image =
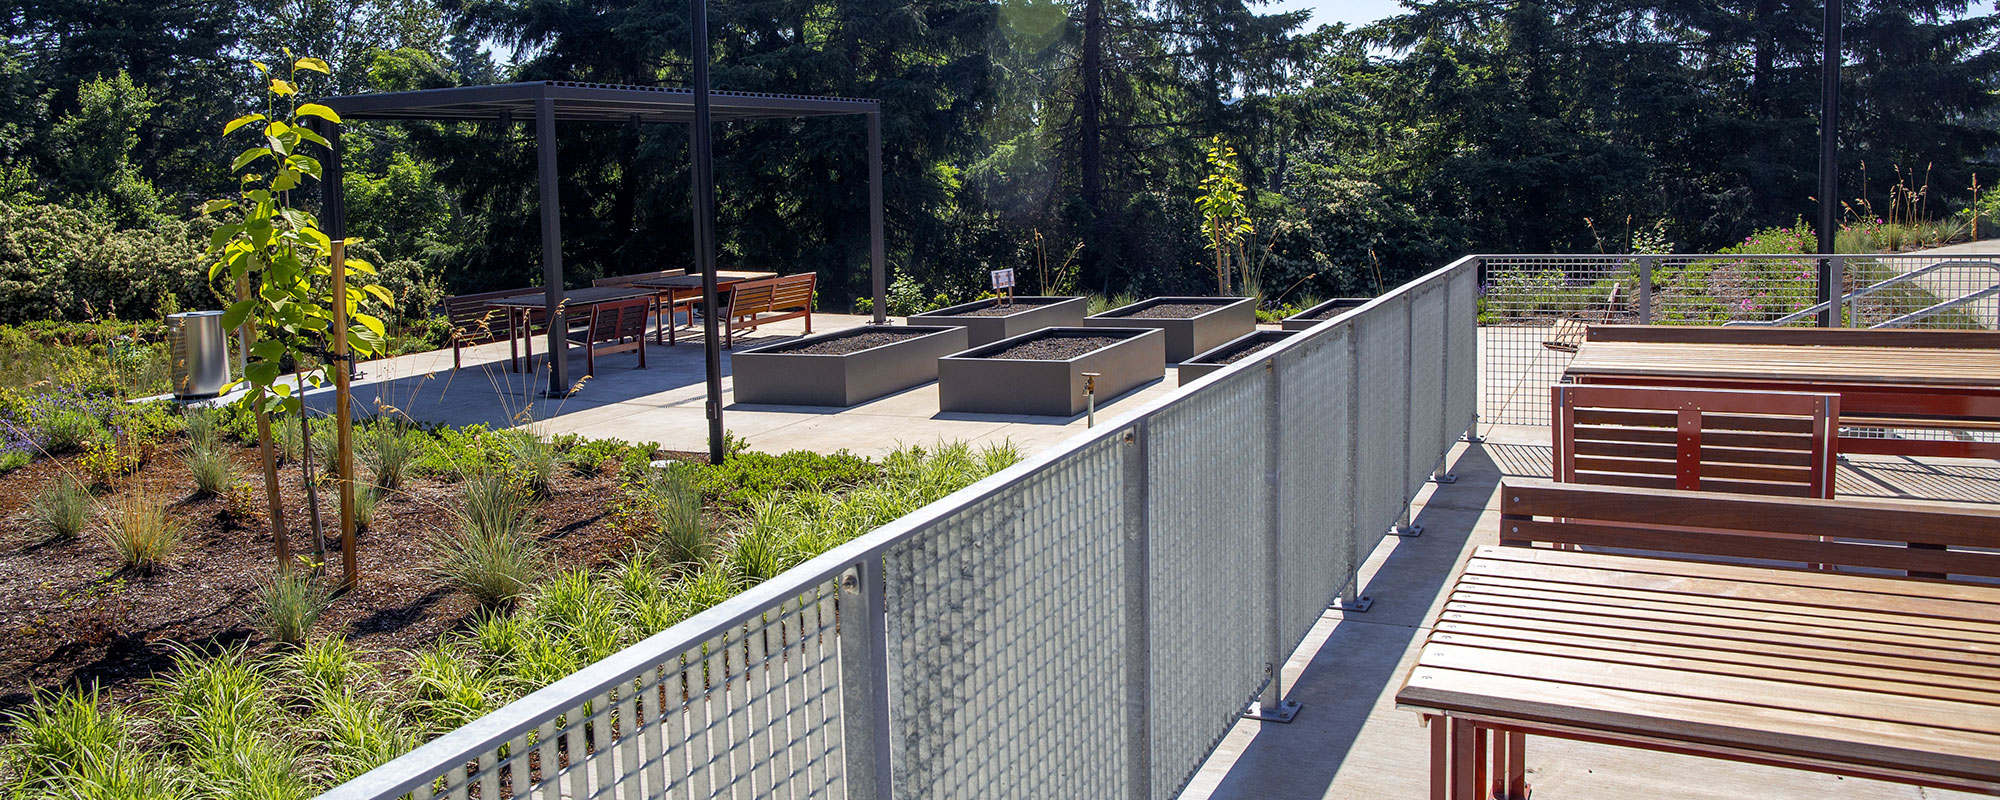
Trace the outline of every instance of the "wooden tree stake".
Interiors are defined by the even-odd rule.
[[[351,351],[348,346],[348,330],[345,239],[332,241],[331,263],[332,277],[332,363],[328,368],[333,372],[335,385],[337,464],[336,473],[340,507],[340,522],[344,587],[353,588],[359,581],[356,546],[355,493],[356,489],[352,439],[352,420],[350,374]]]

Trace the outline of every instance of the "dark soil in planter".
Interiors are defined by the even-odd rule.
[[[1334,306],[1310,315],[1295,318],[1300,319],[1314,321],[1321,321],[1331,319],[1352,309],[1352,307],[1340,306]]]
[[[1210,359],[1208,363],[1225,364],[1232,364],[1250,357],[1264,349],[1279,343],[1283,339],[1262,339],[1230,351],[1217,358]]]
[[[1067,360],[1124,340],[1120,337],[1102,336],[1044,336],[1012,346],[1003,351],[981,356],[982,358],[1005,359],[1045,360],[1054,361]]]
[[[205,650],[245,643],[253,656],[275,647],[252,624],[258,586],[274,572],[273,544],[253,448],[236,450],[239,478],[254,488],[254,514],[237,517],[223,498],[185,499],[193,483],[171,445],[112,488],[117,494],[143,488],[175,500],[168,511],[183,527],[179,553],[151,576],[124,569],[93,523],[72,540],[49,540],[27,519],[26,508],[33,496],[65,469],[75,470],[74,457],[44,459],[0,477],[0,615],[0,714],[19,707],[38,689],[99,684],[114,697],[128,699],[138,694],[138,681],[170,667],[175,645]],[[408,660],[393,653],[424,648],[447,631],[467,625],[478,603],[429,573],[428,534],[446,525],[462,491],[454,482],[412,476],[399,492],[383,494],[370,527],[357,536],[361,582],[357,590],[338,595],[314,628],[314,636],[341,635],[394,669]],[[540,542],[552,566],[565,569],[606,563],[631,551],[635,537],[613,523],[623,495],[610,474],[581,476],[564,469],[535,511],[546,526]],[[279,468],[293,554],[311,554],[304,491],[295,466]],[[338,527],[331,487],[320,490],[330,540],[328,577],[339,578]]]
[[[1101,317],[1129,318],[1165,318],[1172,319],[1191,318],[1217,309],[1222,304],[1196,303],[1161,303],[1142,308],[1132,312],[1120,313],[1115,312],[1099,315]]]
[[[767,353],[778,353],[820,355],[839,355],[868,349],[911,338],[933,334],[936,330],[892,331],[872,330],[845,336],[771,348],[761,351]]]
[[[1032,308],[1060,302],[1066,298],[1054,299],[1018,299],[1006,304],[997,304],[951,314],[945,316],[962,317],[1000,317],[1024,312]]]

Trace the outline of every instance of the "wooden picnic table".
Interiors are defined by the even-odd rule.
[[[503,310],[508,314],[510,350],[510,370],[519,372],[531,367],[533,358],[532,327],[528,318],[546,309],[546,293],[537,291],[489,300],[485,305]],[[563,302],[564,313],[587,312],[599,304],[655,296],[655,291],[616,287],[590,287],[564,291]],[[516,341],[525,342],[525,364],[520,349],[516,345]]]
[[[1839,393],[1841,424],[1852,427],[1935,429],[1994,429],[2000,426],[2000,348],[1914,347],[1620,341],[1584,341],[1563,375],[1571,383]],[[1842,436],[1838,442],[1840,452],[1993,458],[2000,458],[2000,443],[1954,440],[1921,440]]]
[[[634,281],[632,285],[657,290],[656,305],[659,312],[660,323],[656,333],[656,341],[666,342],[661,337],[669,334],[680,306],[689,305],[688,319],[691,326],[694,318],[693,302],[700,299],[704,279],[699,273],[661,278],[653,278]],[[716,286],[719,293],[726,293],[732,284],[778,277],[776,272],[741,270],[717,270]]]
[[[1544,735],[1959,790],[2000,794],[2000,586],[1489,545],[1477,550],[1453,589],[1396,701],[1421,714],[1430,728],[1433,800],[1525,799],[1525,736]]]

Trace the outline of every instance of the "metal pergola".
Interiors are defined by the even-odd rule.
[[[720,357],[715,327],[720,314],[716,306],[712,169],[708,168],[707,126],[714,121],[740,121],[852,115],[864,115],[867,127],[873,315],[877,324],[886,321],[880,106],[878,100],[714,91],[706,90],[705,74],[696,76],[702,92],[692,89],[548,81],[341,96],[321,101],[346,120],[494,121],[505,125],[532,120],[536,132],[545,311],[548,316],[549,394],[560,396],[571,388],[565,325],[563,320],[564,278],[555,133],[557,123],[679,124],[688,126],[693,146],[692,192],[694,197],[693,232],[696,266],[704,278],[704,304],[712,452],[719,452],[721,438]],[[332,146],[322,183],[324,229],[334,241],[346,238],[339,126],[326,125],[319,129]]]

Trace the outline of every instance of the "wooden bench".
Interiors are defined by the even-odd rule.
[[[654,298],[641,298],[596,304],[592,307],[587,323],[581,329],[570,333],[569,340],[573,343],[582,345],[586,356],[586,375],[594,375],[594,356],[636,351],[638,355],[638,369],[647,368],[646,347],[646,334],[647,322],[655,303]]]
[[[754,330],[762,324],[803,317],[805,321],[805,333],[812,333],[811,318],[816,280],[815,272],[736,283],[731,286],[729,301],[724,312],[725,330],[725,346],[733,347],[733,334],[740,330]]]
[[[1801,346],[1820,346],[2000,349],[2000,331],[1949,329],[1890,329],[1729,326],[1616,325],[1592,324],[1585,331],[1585,342],[1628,342],[1694,344],[1751,344]]]
[[[1551,387],[1554,476],[1562,482],[1811,497],[1833,497],[1835,486],[1837,421],[1840,415],[1838,394],[1557,384]]]
[[[1974,576],[2000,579],[2000,554],[1981,550],[2000,547],[2000,509],[1921,505],[1900,501],[1853,498],[1785,498],[1727,493],[1566,484],[1543,481],[1508,481],[1501,486],[1501,544],[1519,546],[1542,544],[1595,547],[1702,558],[1750,559],[1801,566],[1814,565],[1896,572],[1917,577]]]
[[[525,288],[451,296],[442,300],[442,309],[449,326],[449,336],[454,358],[454,370],[461,367],[461,350],[464,346],[490,343],[508,339],[511,334],[507,312],[488,306],[490,301],[536,291],[531,287]]]

